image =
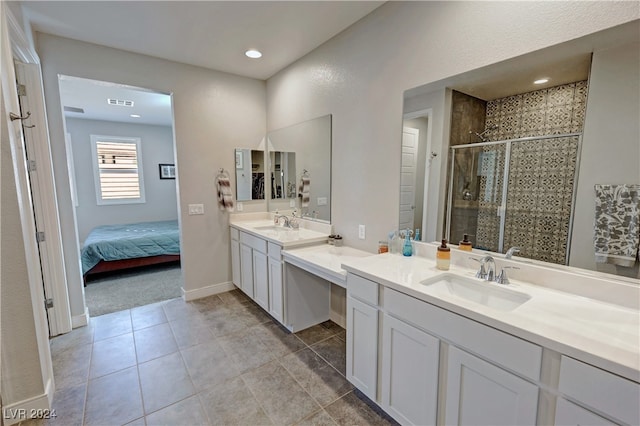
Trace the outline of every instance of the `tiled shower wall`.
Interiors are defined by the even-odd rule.
[[[522,248],[521,256],[561,264],[566,262],[567,245],[577,153],[578,137],[513,143],[508,184],[504,250],[514,245]],[[582,132],[586,105],[587,81],[580,81],[537,91],[516,95],[487,102],[486,127],[496,127],[485,134],[494,141],[528,137]],[[496,213],[501,202],[479,200],[476,245],[495,252],[498,248],[500,218]],[[496,180],[503,181],[504,156],[497,155]],[[480,195],[487,189],[487,177],[481,176]],[[498,147],[485,147],[483,151],[495,151]]]

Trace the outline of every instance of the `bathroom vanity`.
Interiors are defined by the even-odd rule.
[[[271,214],[236,215],[230,224],[232,260],[232,282],[275,319],[292,332],[296,332],[330,319],[332,285],[346,287],[346,272],[341,267],[342,261],[371,254],[346,247],[337,248],[326,244],[327,237],[331,232],[331,225],[319,222],[300,220],[300,228],[292,229],[274,224]]]
[[[445,272],[435,269],[434,246],[423,244],[427,256],[406,258],[389,254],[344,262],[347,272],[347,379],[402,424],[609,424],[638,424],[640,420],[640,342],[639,289],[636,285],[562,271],[517,262],[498,259],[498,266],[518,265],[520,277],[530,276],[547,282],[530,284],[514,279],[506,286],[477,279],[466,257],[454,252],[452,270]],[[595,294],[599,292],[605,299],[589,298],[566,292],[573,281]]]

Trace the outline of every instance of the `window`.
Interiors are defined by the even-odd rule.
[[[144,203],[145,200],[141,156],[141,149],[140,138],[131,138],[91,135],[91,140],[97,205],[113,204]]]

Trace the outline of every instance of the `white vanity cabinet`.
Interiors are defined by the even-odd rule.
[[[263,308],[268,310],[268,278],[267,255],[267,242],[250,234],[243,232],[239,232],[240,248],[240,288]],[[236,265],[232,265],[232,270],[238,267]]]
[[[575,401],[575,403],[559,397],[556,412],[556,424],[560,425],[595,424],[607,424],[611,423],[635,425],[640,424],[640,384],[610,373],[567,356],[561,356],[560,373],[558,389],[561,394]]]
[[[355,275],[347,274],[347,320],[346,371],[347,379],[368,397],[373,400],[377,400],[378,370],[378,291],[378,284]]]
[[[268,243],[268,289],[269,305],[268,312],[278,321],[282,324],[284,324],[284,294],[283,271],[283,263],[281,253],[281,247],[272,243]]]
[[[536,425],[536,420],[538,400],[538,387],[531,383],[494,365],[452,346],[450,346],[447,361],[445,424],[470,425]]]
[[[438,373],[440,340],[408,324],[385,313],[383,317],[382,344],[381,402],[384,410],[403,424],[427,425],[436,423],[437,398],[438,394]]]

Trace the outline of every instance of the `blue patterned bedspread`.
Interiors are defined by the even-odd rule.
[[[94,228],[85,241],[81,255],[83,275],[102,260],[109,261],[163,255],[180,255],[179,229],[177,220],[169,221],[149,222],[121,225],[107,225]]]

